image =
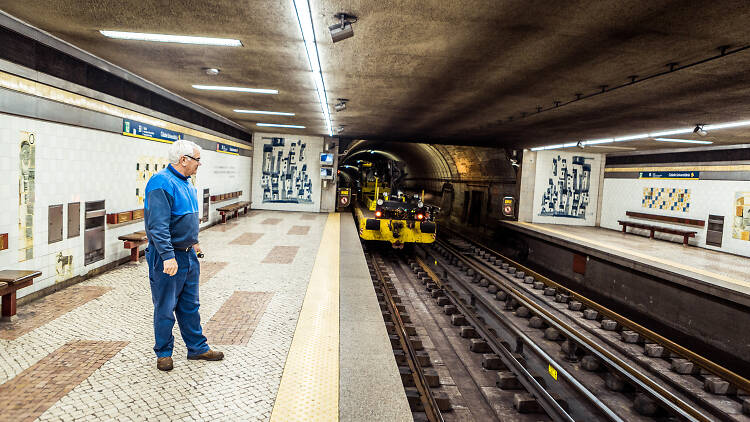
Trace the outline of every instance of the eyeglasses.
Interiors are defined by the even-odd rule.
[[[200,162],[200,158],[196,158],[189,155],[184,155],[184,156],[193,160],[197,162]]]

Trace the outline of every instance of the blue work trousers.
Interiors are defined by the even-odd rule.
[[[172,355],[174,340],[172,332],[175,321],[175,315],[183,339],[187,347],[189,357],[207,352],[209,348],[200,324],[199,305],[199,282],[200,266],[195,252],[192,248],[187,251],[175,251],[175,255],[178,265],[178,272],[173,276],[163,273],[163,262],[160,256],[152,247],[148,247],[146,253],[152,297],[154,308],[154,323],[155,343],[154,350],[158,358]]]

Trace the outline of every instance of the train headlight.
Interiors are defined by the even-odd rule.
[[[378,199],[376,203],[378,204],[376,205],[383,205],[384,202],[383,199]]]
[[[417,216],[416,216],[418,220],[422,220],[424,218],[423,214],[419,213],[421,214],[417,214]]]
[[[378,209],[375,213],[375,216],[379,218],[380,217],[382,216],[382,212],[379,210]]]

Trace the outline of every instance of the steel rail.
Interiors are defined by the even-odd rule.
[[[460,309],[462,314],[471,320],[473,324],[478,330],[486,341],[492,344],[494,350],[502,359],[504,364],[514,372],[518,376],[518,380],[526,390],[533,394],[539,404],[545,411],[548,416],[555,421],[562,421],[573,422],[574,420],[549,393],[534,377],[512,354],[507,348],[498,343],[494,336],[489,333],[482,325],[478,319],[448,290],[443,288],[444,284],[440,279],[419,257],[414,257],[417,262],[440,288],[448,295],[452,296],[454,304]],[[531,348],[534,346],[533,341],[527,337],[522,333],[513,333],[519,336],[523,336]],[[619,421],[623,420],[615,416],[612,420]],[[553,362],[549,356],[546,356],[549,362]],[[555,367],[560,366],[555,363]]]
[[[526,273],[535,277],[549,286],[567,293],[590,308],[594,309],[625,327],[637,332],[648,339],[665,347],[671,351],[693,362],[702,368],[722,378],[739,389],[750,392],[750,380],[678,344],[643,326],[621,315],[554,281],[484,245],[468,238],[452,230],[446,229],[465,240],[486,250]]]
[[[368,253],[377,277],[382,287],[383,294],[387,299],[386,303],[391,313],[398,337],[402,348],[407,354],[407,362],[414,378],[416,387],[420,394],[420,399],[423,404],[427,418],[431,422],[445,422],[436,402],[428,386],[418,362],[417,358],[404,327],[404,324],[392,295],[384,279],[383,274],[372,253]]]
[[[584,347],[608,366],[622,375],[632,383],[646,392],[673,412],[686,420],[695,421],[710,422],[714,420],[707,416],[661,386],[587,337],[578,335],[575,329],[552,314],[509,283],[496,275],[489,272],[482,266],[476,265],[444,241],[438,240],[439,244],[466,264],[500,287],[529,309],[533,309],[551,326],[559,330],[569,339],[573,340]]]

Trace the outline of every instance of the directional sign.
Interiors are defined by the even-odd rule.
[[[217,143],[217,152],[225,153],[229,154],[238,155],[239,153],[239,149],[238,147],[225,144],[221,143]]]
[[[639,172],[639,179],[666,179],[689,180],[699,180],[700,171],[649,171],[647,172]]]
[[[514,217],[515,202],[515,198],[511,196],[507,196],[503,198],[503,204],[502,208],[503,216],[506,217],[510,218]]]
[[[133,137],[168,143],[172,143],[178,140],[184,139],[184,135],[180,133],[128,119],[123,119],[123,135]]]

